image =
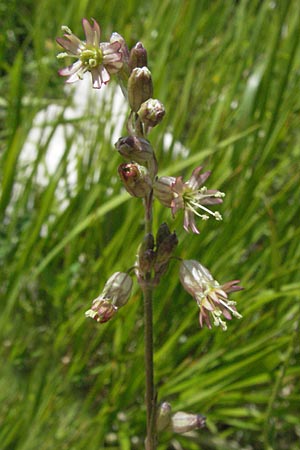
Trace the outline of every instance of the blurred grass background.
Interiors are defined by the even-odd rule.
[[[80,119],[67,119],[65,112],[72,104],[72,96],[65,93],[63,79],[58,78],[55,37],[61,34],[60,25],[67,25],[82,38],[81,19],[94,17],[101,24],[105,40],[113,30],[123,35],[131,47],[140,39],[147,48],[156,97],[163,102],[168,113],[162,125],[149,136],[157,151],[161,174],[189,176],[196,164],[213,171],[207,186],[226,192],[222,223],[202,223],[199,238],[182,232],[182,217],[172,221],[169,212],[156,204],[155,229],[164,220],[178,232],[180,244],[176,255],[202,261],[221,283],[238,278],[246,290],[234,296],[243,319],[229,322],[228,331],[199,329],[197,305],[179,286],[177,262],[172,264],[156,295],[154,307],[156,377],[159,399],[171,401],[173,409],[204,413],[209,427],[189,437],[161,435],[159,450],[299,449],[300,360],[299,356],[300,172],[300,5],[298,0],[247,0],[235,1],[207,0],[99,1],[91,0],[2,2],[0,6],[1,21],[0,48],[1,179],[0,272],[1,315],[0,450],[71,449],[77,450],[122,449],[142,449],[145,431],[142,303],[138,289],[114,321],[100,326],[83,316],[111,273],[132,266],[142,233],[142,205],[122,192],[115,173],[120,160],[104,130],[114,129],[109,98],[103,109],[97,109],[91,100]],[[59,126],[66,130],[59,165],[42,184],[38,177]],[[33,160],[27,162],[21,154],[36,123],[36,114],[56,104],[59,113],[41,122]],[[162,150],[165,133],[171,133],[173,139],[168,150]],[[188,158],[177,153],[178,142],[190,150]],[[71,159],[77,177],[71,183],[68,170]]]

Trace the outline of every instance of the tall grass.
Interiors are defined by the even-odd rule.
[[[149,136],[159,156],[161,174],[188,176],[197,164],[212,170],[210,185],[226,192],[222,223],[202,223],[199,238],[181,231],[181,217],[173,221],[167,211],[156,204],[156,225],[166,220],[179,234],[178,256],[202,261],[221,283],[238,277],[245,290],[235,296],[244,319],[229,322],[228,331],[199,329],[196,304],[179,288],[177,263],[173,263],[157,294],[154,305],[156,378],[159,400],[170,400],[174,410],[201,412],[207,416],[208,428],[189,437],[162,435],[158,449],[299,449],[299,391],[300,207],[300,118],[300,6],[298,1],[225,1],[194,0],[113,1],[25,2],[0,3],[4,19],[1,34],[1,179],[0,278],[1,311],[0,450],[71,449],[142,449],[145,432],[142,305],[138,289],[113,322],[99,326],[84,319],[84,312],[114,270],[125,270],[134,263],[137,246],[142,236],[141,203],[122,193],[115,171],[120,162],[107,132],[114,129],[109,96],[100,109],[91,98],[80,117],[69,117],[73,96],[65,92],[62,79],[58,79],[55,38],[64,23],[81,36],[80,18],[93,16],[100,22],[106,39],[116,29],[132,45],[140,39],[147,49],[157,98],[164,102],[167,112],[163,125]],[[54,142],[59,148],[60,160],[55,170],[40,177]],[[38,125],[33,160],[24,160],[24,148]],[[47,111],[49,116],[37,125],[37,112]],[[177,151],[179,143],[190,151],[187,158]],[[165,133],[171,133],[172,141],[168,148],[163,144]],[[56,115],[48,113],[56,104]],[[57,132],[65,137],[57,143]],[[70,178],[70,162],[74,168]]]

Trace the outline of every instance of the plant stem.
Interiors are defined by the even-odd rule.
[[[153,287],[151,283],[151,273],[148,273],[143,287],[144,305],[144,329],[145,351],[145,372],[146,394],[147,427],[147,434],[145,442],[145,450],[156,450],[156,397],[154,385],[154,375],[153,352],[153,324],[152,303]],[[144,204],[145,206],[145,234],[152,232],[152,192],[145,200]]]
[[[146,286],[143,292],[144,296],[144,323],[145,353],[145,370],[146,392],[147,427],[146,445],[145,446],[146,450],[153,450],[156,448],[155,441],[155,416],[156,404],[154,384],[153,350],[153,332],[152,309],[152,289],[147,287]]]

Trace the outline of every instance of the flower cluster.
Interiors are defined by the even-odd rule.
[[[186,231],[200,234],[196,222],[197,217],[203,220],[213,217],[217,220],[222,220],[221,214],[209,207],[223,203],[224,193],[214,189],[208,189],[205,184],[210,175],[210,171],[203,171],[202,166],[195,167],[189,180],[184,181],[182,176],[158,176],[158,164],[154,149],[147,139],[148,133],[161,122],[165,114],[164,105],[153,97],[153,86],[152,75],[148,65],[147,51],[140,41],[130,51],[123,37],[117,33],[112,33],[109,42],[100,42],[101,34],[100,27],[94,19],[90,21],[83,19],[82,24],[85,36],[85,42],[75,36],[68,27],[63,27],[65,37],[57,38],[58,44],[66,51],[57,57],[72,57],[78,59],[72,65],[60,70],[60,75],[67,77],[68,84],[81,79],[86,72],[91,73],[94,88],[99,88],[110,80],[111,74],[117,74],[117,79],[128,102],[130,109],[127,125],[128,135],[120,138],[114,146],[125,161],[118,168],[119,177],[130,196],[144,199],[146,217],[152,217],[152,204],[154,197],[164,206],[171,209],[173,218],[182,209],[184,218],[183,226]],[[235,280],[220,286],[213,278],[208,270],[196,261],[190,260],[181,262],[180,277],[182,285],[196,300],[200,310],[199,320],[201,328],[205,323],[211,329],[211,319],[214,324],[226,329],[226,324],[222,318],[229,320],[234,316],[241,317],[235,307],[235,303],[228,299],[228,293],[241,289]],[[176,233],[171,233],[165,223],[159,227],[155,241],[152,233],[146,234],[139,248],[136,265],[136,274],[141,287],[146,281],[156,287],[169,264],[169,260],[178,243]],[[131,289],[131,277],[118,271],[108,280],[102,293],[93,303],[86,315],[102,322],[109,320],[123,304],[121,291],[125,289],[127,302],[127,291]],[[117,295],[112,291],[117,283]]]
[[[150,273],[153,287],[154,286],[158,285],[163,274],[167,271],[171,257],[178,243],[178,240],[175,232],[171,233],[167,224],[163,223],[160,226],[157,232],[155,240],[152,233],[147,233],[139,248],[137,257],[136,272],[139,282],[142,286],[146,281]]]
[[[147,138],[151,130],[161,122],[165,114],[165,109],[161,102],[153,97],[153,81],[151,72],[148,66],[147,51],[140,41],[130,50],[122,36],[117,33],[112,33],[109,42],[101,42],[101,32],[99,24],[94,20],[83,19],[82,24],[86,40],[81,40],[67,27],[63,27],[64,36],[57,38],[57,43],[65,50],[57,56],[76,59],[74,63],[60,70],[59,74],[67,78],[66,82],[71,83],[82,79],[87,71],[91,74],[93,88],[99,89],[108,83],[114,73],[128,104],[130,109],[126,127],[126,135],[118,139],[114,146],[123,160],[118,169],[119,179],[130,196],[143,200],[144,207],[145,235],[138,249],[134,266],[126,272],[116,272],[107,280],[101,293],[92,303],[85,315],[99,323],[104,323],[110,320],[129,300],[133,284],[132,279],[128,272],[134,272],[144,295],[146,388],[147,427],[146,448],[152,450],[156,447],[156,432],[169,431],[182,434],[203,428],[206,420],[203,415],[180,411],[172,415],[171,405],[165,401],[157,407],[153,378],[152,292],[168,269],[172,259],[180,260],[179,278],[183,287],[195,300],[199,308],[199,319],[200,327],[207,326],[210,330],[213,324],[227,330],[226,320],[243,317],[236,310],[236,303],[228,298],[228,294],[242,289],[236,280],[220,285],[206,268],[196,260],[182,260],[173,256],[178,244],[176,232],[171,232],[166,222],[158,226],[156,235],[152,231],[153,200],[157,200],[165,207],[170,209],[173,217],[182,210],[184,231],[200,234],[195,218],[206,220],[212,216],[218,221],[222,220],[221,214],[209,208],[222,203],[225,194],[216,189],[208,189],[205,184],[210,175],[210,171],[204,171],[202,166],[195,167],[189,180],[184,181],[182,176],[158,176],[158,164],[154,149]]]

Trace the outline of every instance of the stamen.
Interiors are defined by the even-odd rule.
[[[55,56],[59,59],[62,59],[66,57],[71,56],[75,57],[74,55],[70,55],[66,52],[62,52],[56,55],[58,56]]]
[[[222,217],[220,213],[218,212],[214,212],[210,210],[204,206],[192,200],[190,200],[187,205],[192,211],[193,213],[202,218],[202,216],[196,209],[191,206],[192,205],[197,208],[199,208],[205,211],[216,218],[216,220],[222,220]]]
[[[65,33],[70,35],[73,34],[71,30],[68,26],[62,25],[64,26],[61,26],[62,31],[65,32]]]
[[[221,304],[233,314],[234,316],[238,318],[242,318],[242,317],[237,311],[232,308],[231,308],[230,304],[236,304],[236,302],[232,302],[232,301],[227,302],[223,301],[219,296],[219,300],[220,304]]]

